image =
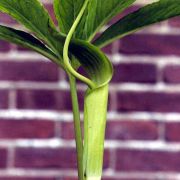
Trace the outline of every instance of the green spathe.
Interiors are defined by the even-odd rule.
[[[92,90],[88,89],[85,96],[84,111],[84,140],[85,138],[84,144],[83,165],[85,177],[88,179],[98,179],[101,177],[102,173],[103,156],[104,146],[104,139],[106,123],[107,104],[108,100],[108,84],[105,85],[96,89],[92,89]]]

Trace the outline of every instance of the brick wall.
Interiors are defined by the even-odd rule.
[[[120,41],[109,46],[103,49],[114,63],[115,73],[110,88],[110,98],[105,148],[104,171],[104,180],[150,180],[180,180],[180,30],[180,18],[173,19],[146,29],[133,35],[126,37]],[[69,87],[65,73],[43,57],[23,48],[0,41],[0,180],[74,180],[76,176],[76,171],[75,150],[72,120],[70,96]],[[4,24],[8,24],[12,26],[18,26],[15,22],[6,15],[0,14],[0,22]],[[83,94],[85,87],[80,83],[78,87],[79,93],[81,111],[83,107]],[[51,4],[46,3],[46,7],[51,11]],[[130,10],[137,8],[138,4]]]

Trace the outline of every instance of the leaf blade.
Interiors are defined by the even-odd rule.
[[[104,25],[113,17],[131,5],[136,0],[110,0],[112,1],[106,0],[91,0],[89,3],[87,8],[75,32],[74,33],[74,37],[81,39],[90,41],[94,36],[99,29]],[[67,34],[68,33],[76,18],[77,17],[80,10],[85,1],[86,0],[54,0],[54,10],[60,26],[60,28],[63,32]]]
[[[87,11],[88,16],[87,17],[83,17],[82,22],[79,26],[77,30],[78,31],[77,38],[81,38],[85,40],[90,41],[94,38],[95,35],[100,29],[102,27],[110,20],[119,13],[126,9],[127,8],[136,1],[134,0],[110,0],[112,1],[106,0],[91,0],[88,7],[88,13]],[[83,23],[85,22],[85,24],[83,27]],[[84,30],[85,28],[85,32]]]
[[[115,40],[123,37],[139,30],[146,26],[148,26],[155,23],[160,22],[173,17],[178,16],[180,15],[180,1],[178,0],[161,0],[159,1],[154,3],[146,6],[126,16],[110,27],[104,32],[95,40],[93,44],[99,47],[104,47],[104,46],[109,44]]]
[[[57,49],[61,49],[63,48],[61,43],[60,43],[54,38],[52,34],[56,32],[56,28],[48,13],[43,6],[38,0],[1,0],[0,3],[0,11],[1,11],[9,15],[22,24],[28,29],[32,32],[40,39],[46,42],[52,49],[58,53]]]
[[[49,49],[40,41],[28,33],[8,27],[0,25],[0,39],[5,40],[12,43],[19,45],[23,47],[31,49],[41,54],[50,59],[59,63],[58,61],[58,57]]]
[[[54,0],[54,1],[53,5],[55,14],[58,21],[59,26],[61,31],[66,34],[68,33],[76,18],[81,9],[82,5],[83,5],[85,0],[75,0],[77,1],[69,0]]]

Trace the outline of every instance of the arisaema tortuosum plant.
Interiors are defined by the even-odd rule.
[[[106,118],[108,99],[108,86],[113,74],[113,68],[111,63],[105,54],[100,49],[116,40],[135,32],[149,25],[180,15],[180,0],[160,0],[145,6],[134,12],[127,15],[108,28],[95,40],[93,40],[96,34],[113,18],[133,4],[137,0],[52,0],[54,7],[54,11],[58,22],[59,28],[55,26],[48,13],[41,3],[37,0],[0,0],[0,11],[9,15],[25,27],[27,32],[0,25],[0,39],[8,41],[33,50],[43,55],[56,64],[66,72],[69,78],[72,100],[77,157],[78,171],[78,176],[79,180],[100,180],[102,175],[103,156],[104,146],[104,138],[106,123]],[[77,79],[87,85],[84,101],[84,140],[82,137],[80,122],[80,117],[76,86]],[[81,66],[85,71],[87,76],[81,74],[77,71]]]

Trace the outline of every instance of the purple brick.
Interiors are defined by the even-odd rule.
[[[50,62],[15,62],[11,61],[7,62],[3,61],[4,62],[0,62],[0,79],[3,80],[22,81],[46,81],[51,82],[58,81],[59,72],[58,67],[54,64]]]
[[[27,177],[29,176],[23,177],[18,177],[20,176],[16,177],[15,176],[13,177],[6,177],[0,176],[0,180],[58,180],[55,176],[54,178],[52,177],[46,177],[48,178],[44,177]]]
[[[21,90],[17,91],[17,107],[20,109],[40,109],[59,110],[66,110],[71,111],[72,109],[70,92],[67,90],[25,90]],[[83,94],[80,90],[79,94],[79,98],[80,108],[82,111],[83,107]]]
[[[0,169],[6,168],[7,164],[7,150],[3,148],[0,148]]]
[[[4,109],[8,108],[8,100],[9,92],[5,90],[0,90],[0,109]]]
[[[118,96],[117,100],[118,106],[118,111],[141,111],[167,112],[180,112],[180,94],[178,93],[173,93],[147,92],[119,92],[117,96]]]
[[[0,139],[15,139],[19,138],[23,139],[28,138],[50,138],[54,137],[54,132],[55,127],[54,122],[45,120],[15,120],[7,119],[5,120],[1,119],[0,122]]]
[[[46,168],[50,169],[54,168],[69,169],[74,169],[77,167],[76,164],[76,158],[75,149],[69,148],[50,149],[48,148],[18,148],[20,149],[16,149],[15,156],[15,167],[32,168],[40,168],[38,169]]]
[[[133,34],[135,35],[128,36],[124,38],[120,41],[120,45],[119,52],[124,54],[135,55],[159,55],[180,55],[179,46],[180,48],[180,36],[172,35],[155,35],[137,34]]]
[[[179,172],[180,170],[180,152],[170,152],[158,151],[138,150],[134,150],[124,149],[122,150],[120,149],[116,151],[116,170],[119,171],[124,171],[131,172],[129,171],[150,172],[156,171],[171,172]]]
[[[134,63],[129,64],[125,63],[123,64],[115,65],[114,69],[115,68],[113,77],[112,81],[115,82],[129,82],[146,83],[155,83],[157,80],[157,69],[155,65],[154,64],[150,64]]]
[[[106,134],[106,139],[117,140],[117,139],[122,140],[154,140],[158,138],[158,124],[154,122],[149,121],[145,122],[141,121],[131,121],[126,120],[122,121],[110,121],[107,123]]]
[[[48,11],[48,12],[50,15],[52,19],[57,26],[57,23],[58,25],[57,20],[54,13],[53,5],[51,4],[46,4],[45,7]]]
[[[180,83],[180,66],[176,65],[168,65],[170,66],[166,66],[163,71],[163,80],[167,83],[171,83],[173,84]]]
[[[34,52],[34,51],[28,48],[23,47],[21,46],[15,45],[15,49],[18,51],[27,52]]]
[[[4,52],[2,53],[7,52],[9,51],[11,47],[9,43],[5,41],[0,40],[0,52]]]
[[[60,133],[60,137],[63,139],[71,140],[75,138],[74,126],[74,122],[73,121],[71,122],[60,122],[58,125],[59,129],[61,130]],[[81,123],[82,131],[82,137],[83,135],[83,123]]]
[[[175,123],[171,122],[173,123],[166,123],[165,126],[165,138],[167,141],[171,141],[178,142],[180,141],[180,123]]]
[[[111,45],[106,46],[103,48],[102,49],[102,50],[104,53],[109,55],[113,53],[112,50],[113,44],[109,44]]]
[[[59,126],[61,130],[60,135],[61,133],[61,138],[71,140],[75,138],[74,131],[74,123],[72,122],[61,122],[60,121]]]
[[[0,11],[0,23],[3,24],[14,24],[17,22],[14,20],[8,15],[4,13],[1,13]]]
[[[169,25],[172,27],[179,28],[180,26],[180,17],[176,17],[169,20]]]

